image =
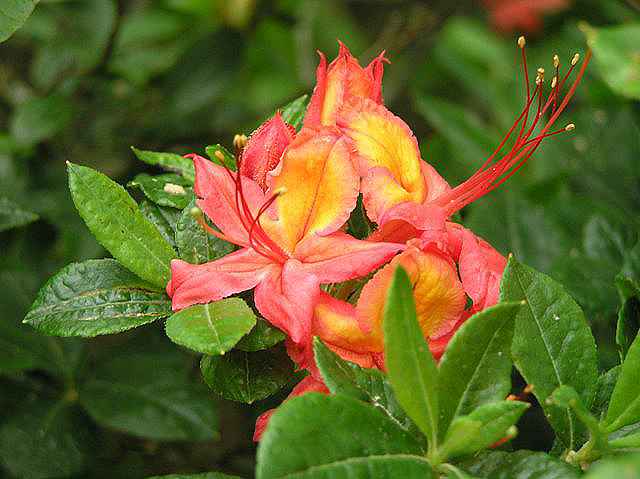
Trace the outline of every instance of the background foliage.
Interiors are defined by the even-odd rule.
[[[168,342],[159,322],[119,336],[81,340],[44,337],[21,323],[41,284],[67,263],[106,256],[76,212],[68,192],[65,160],[95,168],[124,183],[136,174],[154,169],[137,161],[130,147],[183,154],[217,143],[229,146],[235,132],[249,132],[280,106],[311,90],[318,48],[331,56],[337,51],[336,38],[343,40],[365,62],[385,48],[392,62],[385,75],[385,103],[413,127],[424,155],[453,184],[475,171],[511,123],[522,96],[514,34],[498,34],[489,26],[485,10],[473,2],[290,0],[155,0],[45,0],[16,2],[21,11],[0,18],[0,40],[10,35],[36,6],[26,23],[0,47],[0,374],[0,471],[10,477],[143,477],[162,473],[214,470],[251,476],[254,468],[253,421],[258,414],[278,403],[284,394],[265,400],[261,391],[238,387],[237,396],[255,404],[243,407],[212,394],[201,380],[198,358]],[[607,370],[619,361],[613,339],[620,301],[624,301],[621,314],[637,318],[637,299],[617,293],[615,278],[621,272],[634,277],[640,270],[637,211],[640,203],[640,112],[638,108],[640,14],[634,1],[576,0],[570,9],[546,18],[544,31],[529,37],[531,62],[549,67],[556,51],[565,62],[588,43],[594,51],[594,63],[565,119],[577,124],[576,132],[548,143],[530,164],[506,186],[463,211],[465,223],[497,247],[562,282],[581,305],[597,337],[601,370]],[[527,411],[520,429],[537,430],[536,439],[517,446],[548,451],[552,437],[542,415]],[[202,371],[232,366],[244,360],[235,353],[219,361],[203,361]],[[143,199],[144,176],[128,191]],[[276,387],[287,384],[286,367]],[[629,337],[636,335],[633,320]]]

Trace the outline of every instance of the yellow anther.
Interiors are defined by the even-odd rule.
[[[223,162],[225,161],[225,157],[223,153],[219,150],[216,150],[214,154],[215,157],[219,160]]]
[[[557,83],[557,78],[555,75],[552,79],[551,86],[551,88],[555,88]]]
[[[233,140],[233,144],[236,149],[242,149],[246,146],[247,142],[247,136],[243,134],[236,134]]]
[[[571,65],[574,66],[578,63],[580,56],[579,52],[578,54],[577,52],[573,57],[571,61]]]
[[[558,68],[560,64],[560,60],[558,55],[556,53],[553,57],[553,62],[554,68]]]
[[[567,125],[566,124],[565,131],[571,131],[575,129],[575,124],[573,123],[571,123]]]
[[[545,72],[544,68],[540,67],[537,69],[537,73],[541,76],[543,76]]]
[[[517,41],[517,43],[518,47],[522,49],[524,48],[526,44],[526,40],[524,36],[520,36]]]

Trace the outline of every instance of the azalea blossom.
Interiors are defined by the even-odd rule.
[[[320,284],[345,281],[365,275],[385,262],[404,247],[399,244],[360,241],[339,230],[356,204],[358,192],[358,178],[352,165],[349,145],[331,128],[319,131],[303,131],[288,144],[279,163],[266,181],[270,186],[264,192],[259,182],[268,166],[262,169],[254,167],[249,171],[260,173],[254,179],[243,176],[242,156],[238,155],[240,163],[237,174],[197,155],[193,156],[196,174],[195,189],[198,205],[220,231],[216,231],[202,222],[203,226],[212,234],[241,247],[238,251],[211,262],[200,265],[192,265],[180,260],[172,260],[172,276],[167,288],[174,310],[179,310],[194,304],[211,302],[255,287],[254,298],[256,307],[267,320],[287,333],[293,343],[310,342],[311,322],[316,301],[320,294]],[[285,135],[263,134],[260,141],[276,138],[279,146]],[[270,127],[281,129],[277,122]],[[263,159],[272,161],[268,154]]]

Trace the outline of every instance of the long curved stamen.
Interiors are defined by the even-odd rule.
[[[549,132],[551,127],[568,104],[583,76],[591,55],[589,51],[574,81],[564,97],[559,102],[559,95],[565,83],[573,71],[579,60],[579,54],[575,54],[571,61],[571,66],[560,82],[559,79],[559,60],[556,54],[553,59],[555,74],[551,82],[551,89],[547,98],[543,100],[544,69],[538,68],[536,78],[536,86],[532,94],[529,85],[529,77],[526,61],[524,37],[520,37],[517,42],[521,52],[526,88],[526,101],[523,109],[497,147],[475,174],[463,183],[437,199],[436,203],[445,208],[448,214],[452,214],[478,198],[498,187],[519,170],[534,153],[544,139],[573,130],[576,125],[570,124],[563,129]],[[494,160],[517,128],[519,132],[511,149],[499,159]],[[547,112],[551,107],[551,116],[544,126],[539,126],[540,120]],[[535,101],[536,111],[529,125],[529,113]],[[538,127],[540,130],[537,135],[532,136]]]

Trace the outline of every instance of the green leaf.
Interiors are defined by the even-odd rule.
[[[584,404],[590,408],[593,399],[594,387],[598,378],[595,341],[581,309],[560,285],[547,276],[521,264],[511,257],[503,274],[501,300],[512,301],[526,300],[526,305],[521,308],[517,315],[512,348],[514,363],[527,382],[535,387],[533,391],[544,410],[559,439],[569,448],[575,447],[582,438],[573,414],[569,410],[546,404],[546,400],[557,387],[565,384],[574,388],[579,394]]]
[[[634,479],[640,476],[640,454],[629,454],[623,456],[605,459],[593,465],[583,477],[585,479]]]
[[[191,188],[192,182],[176,174],[165,174],[154,176],[144,173],[138,175],[128,183],[128,187],[139,187],[148,199],[161,206],[164,206],[181,209],[185,208],[194,198],[193,189]]]
[[[32,13],[39,0],[10,0],[4,3],[0,9],[0,42],[7,40],[14,32],[22,26]]]
[[[253,352],[268,349],[283,341],[286,337],[284,333],[278,329],[272,326],[265,320],[261,318],[258,318],[256,324],[251,331],[236,344],[236,348],[248,352]]]
[[[293,126],[296,130],[300,130],[304,120],[309,96],[305,94],[292,101],[280,109],[283,120],[287,123]]]
[[[511,390],[511,376],[512,366],[510,350],[514,326],[514,319],[522,304],[518,303],[502,303],[474,315],[463,324],[449,343],[439,365],[440,426],[442,435],[454,417],[468,414],[477,407],[487,403],[498,401],[505,398]]]
[[[623,304],[618,313],[615,339],[621,361],[624,361],[633,340],[636,336],[640,328],[640,299],[637,297],[629,297]]]
[[[80,401],[92,418],[103,426],[123,431],[137,436],[159,440],[207,440],[215,438],[218,420],[212,398],[205,386],[190,379],[190,365],[177,350],[164,350],[160,352],[141,353],[131,352],[120,354],[109,361],[100,364],[93,372],[93,377],[80,386]]]
[[[130,147],[139,160],[151,165],[155,165],[167,170],[181,175],[186,179],[193,183],[195,179],[195,171],[192,159],[184,157],[180,155],[172,153],[148,151],[149,150],[141,150],[134,147]]]
[[[542,452],[522,450],[513,453],[500,451],[485,452],[460,464],[463,469],[475,476],[496,479],[578,479],[581,475],[579,470],[562,461]]]
[[[274,394],[290,382],[294,374],[293,365],[282,347],[256,352],[232,351],[222,356],[203,356],[201,363],[201,371],[205,381],[211,389],[226,399],[250,404]]]
[[[41,332],[49,335],[90,337],[103,334],[111,334],[134,328],[171,315],[171,302],[164,292],[159,291],[127,270],[115,260],[103,259],[71,264],[64,268],[49,280],[39,292],[30,310],[23,321],[31,325]]]
[[[366,239],[374,230],[374,226],[368,218],[366,214],[362,200],[362,195],[359,195],[356,206],[350,215],[348,222],[348,233],[359,239]]]
[[[572,409],[575,413],[577,418],[589,429],[590,435],[590,440],[598,449],[602,449],[606,448],[607,440],[606,435],[600,426],[599,422],[584,405],[577,392],[571,386],[563,385],[556,389],[553,393],[547,400],[547,402],[557,404],[559,407]]]
[[[632,450],[636,452],[640,452],[640,433],[633,433],[626,436],[620,437],[609,441],[609,446],[616,449]]]
[[[97,240],[125,267],[150,283],[162,287],[166,285],[170,276],[170,262],[176,254],[152,223],[143,216],[135,202],[123,188],[101,173],[86,167],[68,163],[69,185],[73,200],[81,216]]]
[[[620,366],[616,366],[604,373],[602,373],[598,379],[596,386],[596,391],[593,403],[591,407],[592,413],[600,420],[604,419],[607,411],[611,396],[619,375],[621,367]]]
[[[19,143],[26,146],[30,146],[51,137],[67,127],[73,116],[70,100],[61,95],[55,94],[50,96],[41,98],[37,97],[32,98],[19,105],[16,109],[10,123],[10,131],[13,138]]]
[[[408,415],[428,438],[430,448],[436,448],[438,433],[438,372],[434,358],[431,354],[417,320],[412,287],[406,272],[401,268],[397,268],[389,290],[385,307],[383,324],[384,330],[385,363],[389,380],[398,401]]]
[[[240,298],[228,298],[202,305],[195,305],[184,309],[176,313],[166,321],[166,334],[174,342],[198,352],[210,355],[221,355],[228,351],[256,325],[256,318],[250,307]]]
[[[587,42],[593,53],[595,62],[600,74],[610,87],[617,93],[630,98],[640,99],[640,23],[636,22],[623,25],[601,28],[596,28],[586,25],[583,28],[587,38]]]
[[[0,320],[0,374],[5,373],[13,373],[26,370],[39,368],[43,369],[50,365],[50,358],[47,357],[48,347],[47,343],[50,339],[39,334],[32,329],[17,322],[12,315],[4,315]]]
[[[233,476],[221,473],[215,472],[207,472],[209,473],[191,474],[173,474],[169,475],[157,476],[148,477],[147,479],[242,479],[238,476]]]
[[[385,375],[377,369],[366,369],[348,361],[344,360],[322,343],[319,339],[314,338],[314,350],[316,362],[325,384],[331,393],[346,395],[367,402],[381,410],[404,429],[408,429],[413,425],[398,403],[389,384]]]
[[[226,166],[233,171],[237,170],[236,158],[230,151],[220,144],[213,145],[207,146],[205,150],[210,159],[215,163],[221,166]],[[220,152],[225,160],[222,161],[216,156],[216,152]]]
[[[79,425],[72,423],[70,405],[63,400],[53,401],[39,397],[34,400],[27,400],[12,411],[5,423],[0,426],[0,462],[9,472],[12,477],[36,478],[67,477],[75,476],[83,470],[85,460],[83,443],[85,439],[80,432],[84,432]]]
[[[314,393],[310,393],[286,401],[272,417],[258,447],[256,477],[260,479],[270,479],[288,477],[311,478],[346,477],[415,477],[428,478],[432,477],[430,464],[423,458],[420,446],[407,432],[400,428],[380,411],[358,400],[344,396],[327,396]]]
[[[488,447],[505,437],[513,437],[515,432],[510,430],[529,406],[529,403],[508,400],[480,405],[468,415],[454,418],[449,428],[440,452],[444,456],[440,459],[448,457],[464,456]]]
[[[636,336],[621,367],[620,373],[612,394],[604,424],[609,432],[617,430],[624,426],[640,421],[640,336]]]
[[[182,211],[175,226],[175,239],[180,258],[192,264],[202,264],[219,258],[234,251],[235,246],[206,232],[196,220],[191,213],[191,209],[195,206],[195,199]]]
[[[176,224],[182,212],[177,211],[176,209],[159,206],[149,201],[146,200],[140,203],[139,208],[141,212],[150,222],[154,224],[166,242],[175,248],[176,246]]]
[[[477,479],[455,466],[451,464],[441,464],[438,469],[445,474],[444,479]]]
[[[29,211],[25,210],[7,198],[3,197],[0,197],[0,232],[26,225],[37,220],[38,219],[38,215]]]

